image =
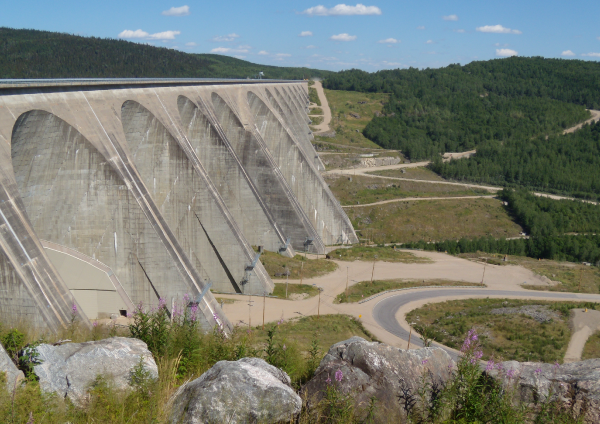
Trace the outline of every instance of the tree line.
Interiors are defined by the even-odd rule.
[[[482,143],[491,141],[504,142],[512,140],[523,140],[543,134],[554,134],[589,117],[584,108],[600,108],[600,63],[575,60],[512,57],[513,58],[474,62],[467,65],[453,65],[438,69],[399,69],[369,73],[355,69],[328,75],[323,82],[327,89],[390,93],[390,99],[383,111],[386,116],[374,118],[363,131],[365,136],[385,148],[400,149],[412,159],[427,159],[449,151],[464,151],[479,147]]]
[[[531,190],[541,190],[546,192],[571,195],[588,199],[598,199],[600,195],[600,122],[585,126],[573,133],[501,141],[495,140],[486,141],[477,146],[477,154],[468,159],[454,160],[444,163],[439,157],[432,163],[431,169],[445,178],[461,181],[473,181],[509,187],[525,187]]]
[[[62,33],[33,30],[15,29],[0,27],[0,78],[9,79],[54,78],[244,78],[257,76],[259,72],[264,72],[264,78],[297,80],[313,77],[324,77],[332,72],[304,68],[282,67],[261,65],[226,56],[213,54],[191,54],[168,48],[130,42],[123,40],[85,37]]]
[[[600,263],[600,205],[571,200],[558,200],[536,196],[525,190],[504,189],[499,194],[499,198],[508,204],[506,208],[516,222],[522,226],[529,235],[529,239],[495,239],[491,237],[483,237],[472,239],[448,240],[432,243],[422,241],[404,244],[403,247],[435,251],[446,251],[451,254],[481,252],[493,253],[578,262]]]

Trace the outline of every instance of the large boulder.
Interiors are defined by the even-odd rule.
[[[39,380],[40,388],[45,392],[52,392],[63,398],[68,397],[74,404],[79,404],[86,399],[87,391],[99,376],[107,378],[117,390],[126,389],[130,387],[132,371],[142,363],[147,375],[151,378],[158,378],[158,369],[151,353],[144,342],[137,339],[118,337],[103,340],[81,343],[70,343],[57,346],[46,344],[42,344],[36,347],[40,363],[34,366],[33,371]]]
[[[584,423],[600,423],[600,359],[590,359],[561,365],[555,364],[509,361],[502,363],[487,374],[499,380],[507,390],[514,390],[516,401],[532,406],[537,403],[549,401],[558,401],[565,408],[571,411],[575,417],[582,418]]]
[[[24,379],[24,373],[17,368],[1,344],[0,345],[0,374],[4,374],[5,378],[7,389],[12,392],[19,382]]]
[[[174,424],[229,423],[274,423],[283,421],[288,422],[301,411],[302,401],[292,388],[290,378],[286,373],[258,358],[244,358],[237,361],[220,361],[197,379],[181,387],[175,395],[171,411],[170,422]]]
[[[427,348],[411,350],[403,350],[378,342],[369,342],[359,337],[354,337],[333,345],[321,362],[313,377],[302,390],[310,405],[316,405],[322,398],[330,385],[335,385],[340,392],[351,395],[359,408],[366,408],[373,396],[377,401],[378,411],[385,409],[385,415],[399,417],[404,414],[401,397],[409,394],[415,396],[424,380],[441,388],[450,377],[455,364],[447,352],[438,348]]]

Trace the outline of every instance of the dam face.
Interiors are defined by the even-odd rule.
[[[132,313],[138,307],[156,306],[162,298],[169,308],[187,295],[199,302],[203,326],[231,326],[210,291],[263,295],[272,292],[274,285],[255,252],[256,246],[291,257],[296,250],[323,253],[326,245],[358,242],[352,224],[319,173],[323,166],[312,145],[307,113],[307,86],[305,82],[256,80],[6,80],[0,81],[0,322],[7,324],[23,323],[50,332],[66,327],[73,320],[73,305],[78,306],[75,318],[89,325],[91,320]]]

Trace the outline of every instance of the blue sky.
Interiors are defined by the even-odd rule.
[[[555,0],[539,1],[521,0],[409,1],[375,0],[362,3],[347,3],[315,1],[281,1],[267,0],[256,2],[234,0],[206,1],[184,0],[106,1],[30,0],[13,1],[1,0],[0,5],[0,26],[57,31],[90,36],[118,38],[172,48],[191,53],[220,53],[259,63],[283,66],[309,66],[314,68],[334,70],[358,68],[370,71],[402,67],[438,67],[453,63],[464,63],[514,55],[571,58],[600,61],[600,0],[561,1]]]

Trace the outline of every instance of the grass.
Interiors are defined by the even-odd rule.
[[[260,257],[261,262],[270,276],[273,278],[282,279],[286,279],[286,273],[289,269],[289,280],[301,279],[301,273],[303,279],[307,279],[321,276],[332,272],[336,270],[337,266],[334,262],[324,259],[306,259],[304,256],[296,255],[292,258],[288,258],[273,252],[269,252],[265,251]]]
[[[322,108],[314,107],[316,108],[311,108],[309,112],[309,115],[323,115],[323,110]]]
[[[596,332],[589,337],[584,347],[581,360],[600,358],[600,333]]]
[[[431,263],[430,259],[416,256],[412,253],[406,251],[396,250],[392,247],[373,247],[358,246],[348,249],[336,249],[328,254],[334,259],[344,261],[353,261],[357,260],[364,261],[380,261],[406,263]]]
[[[325,179],[333,193],[342,205],[348,205],[367,204],[387,200],[410,197],[445,197],[490,195],[489,191],[482,189],[469,189],[459,186],[410,181],[392,180],[362,176],[340,175],[326,175]],[[329,159],[327,154],[324,158],[327,162]]]
[[[437,241],[467,237],[493,236],[497,238],[506,237],[516,237],[522,231],[521,227],[514,223],[503,207],[499,199],[479,198],[477,199],[438,200],[410,201],[393,203],[368,207],[346,208],[347,213],[357,231],[364,236],[368,235],[375,243],[400,243],[423,240],[430,241]]]
[[[347,315],[340,314],[336,315],[307,316],[295,318],[278,325],[277,332],[279,338],[283,343],[294,344],[303,355],[308,352],[313,341],[316,340],[320,350],[322,358],[333,344],[350,338],[354,336],[358,336],[370,341],[378,341],[362,324],[358,319]],[[252,331],[252,336],[257,343],[257,347],[262,346],[267,335],[267,324],[264,331],[261,326],[256,326]]]
[[[317,126],[322,123],[324,118],[321,116],[314,116],[310,117],[311,120],[312,121],[310,125],[315,126]]]
[[[286,298],[286,283],[275,283],[275,288],[272,295],[282,299],[293,299],[294,297],[304,299],[316,296],[318,293],[318,289],[314,286],[306,284],[287,284],[287,292],[288,296]]]
[[[318,94],[317,90],[313,87],[309,87],[309,101],[319,106],[321,106],[321,102],[318,96]]]
[[[370,281],[363,281],[349,287],[347,297],[345,292],[338,295],[335,300],[335,303],[354,303],[373,295],[389,290],[417,287],[436,286],[466,286],[485,287],[485,284],[474,283],[470,283],[462,281],[438,280],[430,280],[408,281],[400,279],[392,280],[376,280],[371,283]]]
[[[417,167],[413,168],[407,168],[388,170],[379,171],[371,172],[369,174],[381,176],[400,178],[413,179],[423,180],[430,181],[445,181],[442,177],[425,167]]]
[[[426,305],[410,312],[406,317],[407,321],[416,323],[413,328],[421,333],[425,332],[431,338],[440,343],[455,349],[459,349],[469,329],[475,328],[480,338],[485,360],[493,357],[496,361],[505,360],[544,362],[562,362],[571,334],[568,322],[571,308],[582,308],[582,304],[575,302],[552,302],[506,299],[491,299],[487,298],[450,301]],[[555,317],[551,321],[541,323],[526,315],[518,313],[509,315],[505,314],[490,314],[493,309],[512,307],[521,307],[527,305],[541,305]],[[600,305],[586,303],[584,307],[593,308]]]
[[[387,101],[389,95],[378,93],[364,93],[345,91],[329,90],[325,90],[325,94],[328,100],[332,115],[331,128],[336,132],[336,136],[332,138],[315,137],[317,141],[321,140],[331,142],[337,144],[380,149],[380,147],[362,135],[362,131],[371,120],[376,112],[380,112],[383,108],[383,104]],[[350,116],[350,112],[360,115],[358,119]],[[367,102],[362,105],[358,102]]]

